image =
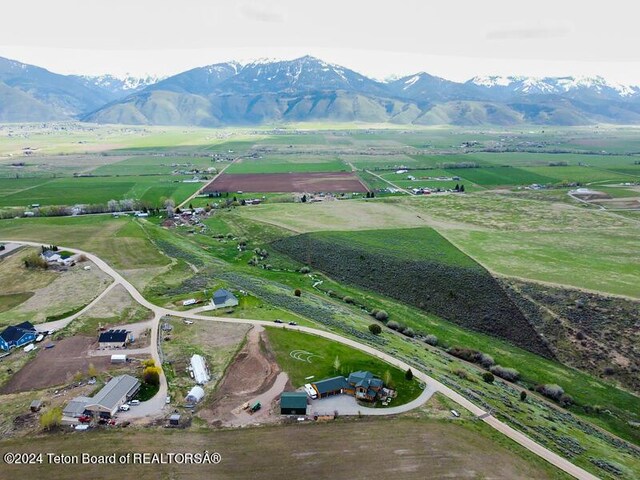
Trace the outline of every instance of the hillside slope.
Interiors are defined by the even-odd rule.
[[[529,323],[523,314],[490,273],[451,244],[434,230],[429,228],[396,230],[377,230],[353,232],[320,232],[288,237],[274,242],[275,248],[297,260],[319,270],[340,281],[354,284],[428,311],[464,327],[502,338],[516,345],[549,358],[554,356],[544,340]]]

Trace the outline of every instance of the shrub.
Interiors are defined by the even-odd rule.
[[[495,362],[492,356],[489,355],[484,353],[480,354],[479,362],[482,366],[486,368],[490,368],[491,366],[495,365]]]
[[[481,355],[481,352],[474,350],[462,347],[454,346],[448,350],[448,353],[456,357],[460,358],[469,362],[476,363],[479,359]]]
[[[45,260],[36,253],[34,253],[25,257],[23,261],[26,268],[29,269],[38,269],[36,268],[44,269],[48,269],[48,264],[46,260]]]
[[[147,366],[143,372],[143,379],[144,383],[151,385],[159,385],[160,381],[160,371],[161,371],[160,367],[152,366]]]
[[[376,335],[378,335],[382,332],[382,328],[377,324],[370,324],[368,328],[370,332]]]
[[[301,291],[299,288],[297,288],[294,290],[294,294],[296,297],[300,297],[302,292]]]
[[[564,393],[564,391],[562,387],[556,384],[545,384],[536,386],[536,391],[547,397],[556,401],[560,401]]]
[[[378,310],[375,316],[375,318],[378,320],[384,322],[387,320],[388,320],[389,316],[387,312],[383,310]]]
[[[393,330],[397,330],[400,328],[400,324],[397,322],[393,321],[389,321],[386,326]]]
[[[344,296],[343,299],[344,302],[350,304],[354,304],[355,301],[354,301],[353,297],[348,296]]]
[[[438,340],[437,336],[433,335],[434,334],[429,334],[424,338],[424,342],[432,346],[436,346],[438,344]]]
[[[413,338],[415,335],[415,333],[413,329],[409,327],[406,327],[402,332],[404,335]]]
[[[378,309],[373,309],[369,314],[375,318],[379,311]]]
[[[564,394],[560,396],[559,403],[564,407],[566,407],[572,405],[574,402],[573,398],[569,395],[568,394]]]
[[[495,365],[490,368],[490,372],[499,377],[509,381],[513,382],[518,380],[520,375],[518,371],[512,368],[506,368],[499,365]]]
[[[50,430],[60,425],[62,420],[63,413],[61,407],[57,407],[49,410],[42,414],[40,418],[40,423],[41,427],[45,430]]]
[[[521,401],[525,401],[527,397],[527,392],[524,390],[523,389],[520,393],[520,399]]]
[[[484,372],[482,375],[483,380],[487,383],[493,383],[494,379],[495,379],[494,375],[490,372]]]
[[[405,376],[406,380],[410,380],[409,381],[413,379],[413,373],[411,369],[410,368],[405,372]]]
[[[311,270],[310,267],[306,266],[302,266],[299,273],[306,274],[310,273]]]

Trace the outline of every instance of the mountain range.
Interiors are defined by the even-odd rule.
[[[440,124],[463,125],[515,125],[519,124],[574,125],[601,123],[640,124],[640,87],[611,83],[600,77],[475,77],[463,83],[451,81],[422,72],[382,83],[344,67],[328,63],[313,57],[306,56],[290,61],[260,61],[244,64],[229,62],[200,67],[166,78],[118,78],[107,75],[96,77],[55,74],[44,69],[0,57],[0,122],[43,121],[73,119],[98,123],[149,125],[189,125],[213,127],[217,126],[310,121],[359,122],[430,125]]]

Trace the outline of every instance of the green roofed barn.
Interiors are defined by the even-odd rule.
[[[283,392],[280,399],[280,409],[282,415],[306,415],[307,411],[307,394],[304,392]]]

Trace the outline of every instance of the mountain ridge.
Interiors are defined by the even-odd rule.
[[[465,82],[456,82],[422,72],[387,81],[378,81],[345,67],[310,56],[305,56],[291,60],[259,60],[242,64],[234,61],[197,67],[166,78],[60,75],[38,67],[0,58],[0,121],[31,121],[72,118],[98,123],[217,126],[228,125],[252,125],[270,122],[341,121],[430,125],[437,124],[468,125],[512,125],[526,123],[549,125],[580,125],[594,123],[640,123],[640,87],[609,82],[602,77],[572,77],[476,76]]]

